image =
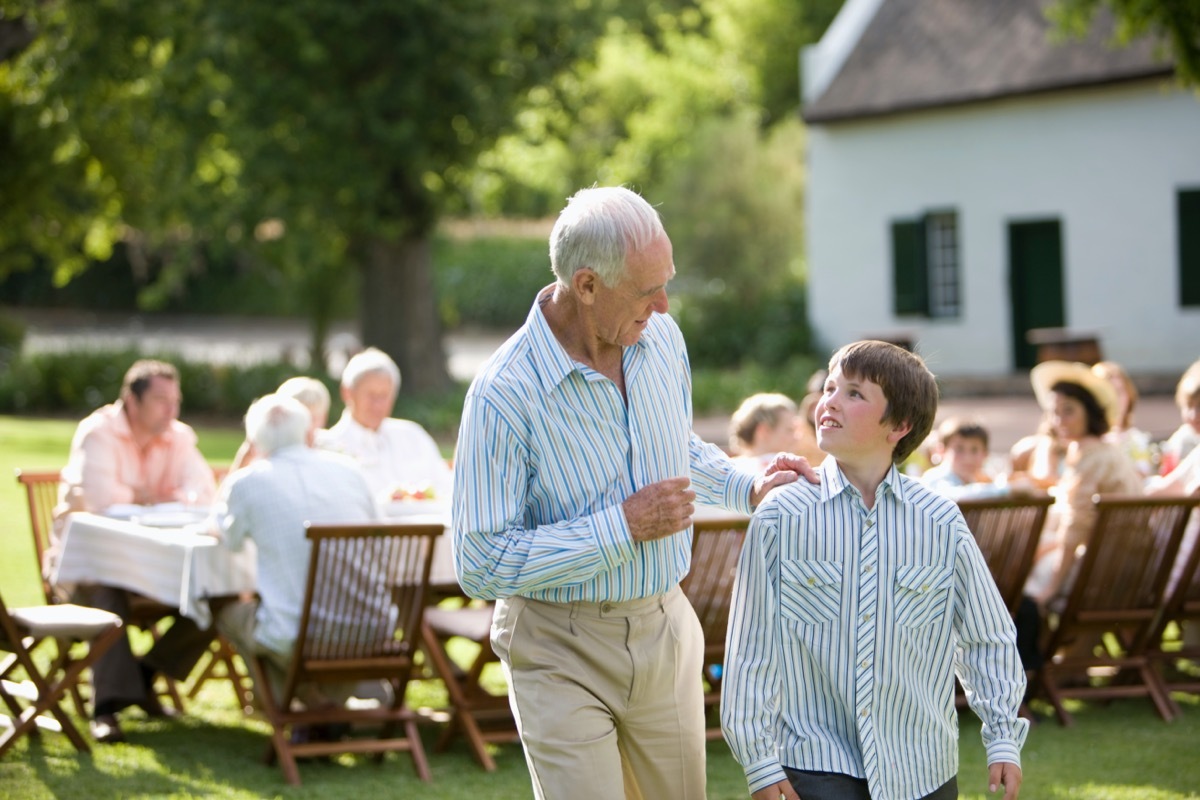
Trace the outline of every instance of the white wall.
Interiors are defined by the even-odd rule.
[[[1156,81],[1134,84],[1053,94],[848,123],[810,126],[807,231],[810,285],[809,314],[820,343],[831,348],[864,336],[910,332],[935,373],[950,375],[1003,375],[1011,370],[1007,227],[1011,221],[1053,217],[1062,221],[1066,326],[1098,334],[1105,357],[1119,361],[1133,372],[1178,373],[1200,356],[1200,309],[1178,307],[1176,192],[1181,187],[1200,188],[1200,99]],[[959,212],[961,313],[957,319],[896,318],[892,313],[890,221],[948,207]]]

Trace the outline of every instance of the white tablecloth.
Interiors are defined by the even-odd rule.
[[[430,500],[418,501],[414,500],[393,501],[384,507],[384,512],[389,519],[397,521],[440,524],[444,526],[444,533],[435,541],[433,560],[430,577],[430,585],[440,588],[457,587],[458,583],[452,560],[452,552],[450,516],[450,505],[448,501]]]
[[[63,585],[95,583],[128,589],[174,607],[205,628],[212,622],[208,598],[251,591],[256,589],[256,554],[252,541],[241,551],[235,553],[220,545],[216,539],[194,528],[172,528],[150,527],[130,521],[81,512],[70,515],[65,528],[57,566],[52,575],[53,583]]]

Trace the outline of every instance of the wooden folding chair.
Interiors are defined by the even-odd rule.
[[[73,689],[93,662],[116,642],[123,633],[119,616],[101,610],[68,604],[36,606],[9,610],[0,596],[0,649],[11,654],[0,663],[0,698],[12,714],[13,726],[0,735],[0,758],[6,753],[22,735],[37,735],[39,724],[59,728],[79,752],[90,752],[90,746],[60,704],[61,698]],[[56,639],[62,656],[46,671],[39,670],[31,654],[32,648],[45,639]],[[18,670],[23,671],[34,690],[27,706],[22,706],[22,692],[13,688]],[[71,645],[78,642],[90,642],[86,656],[77,660],[70,657]],[[52,716],[56,726],[44,717],[47,712]]]
[[[210,648],[201,661],[187,691],[186,696],[189,700],[194,700],[203,688],[205,684],[212,680],[228,680],[244,713],[249,714],[253,713],[253,690],[251,678],[245,670],[238,665],[237,656],[230,642],[219,633],[214,639]],[[218,485],[229,474],[229,467],[225,465],[212,465],[214,479]]]
[[[311,550],[302,614],[290,664],[280,697],[270,690],[268,661],[261,655],[242,654],[251,670],[261,706],[272,728],[272,748],[288,783],[300,785],[296,757],[351,752],[381,754],[394,751],[409,751],[420,780],[428,781],[431,775],[416,725],[417,717],[405,704],[405,694],[417,652],[435,541],[443,530],[443,525],[396,522],[307,526]],[[306,685],[353,682],[386,679],[394,689],[392,703],[375,707],[299,708],[297,701]],[[292,742],[292,727],[343,723],[372,723],[380,726],[377,738],[350,737],[339,741]],[[392,736],[397,725],[404,727],[404,736]]]
[[[1176,712],[1160,677],[1153,668],[1148,652],[1172,567],[1189,514],[1197,502],[1195,498],[1157,498],[1108,495],[1095,498],[1097,516],[1062,609],[1051,623],[1037,684],[1053,706],[1060,723],[1068,726],[1074,721],[1063,705],[1064,698],[1101,699],[1148,696],[1163,719],[1171,720]]]
[[[680,584],[699,618],[704,636],[703,678],[708,686],[704,698],[706,714],[710,720],[706,733],[708,739],[721,738],[722,734],[718,718],[726,637],[736,569],[750,517],[730,516],[726,517],[697,520],[694,526],[691,568]]]
[[[487,772],[495,771],[496,764],[487,747],[488,743],[511,743],[520,739],[507,694],[494,694],[481,684],[484,667],[499,661],[490,644],[490,633],[494,604],[470,605],[459,608],[433,606],[426,609],[422,630],[422,637],[426,652],[435,671],[445,684],[450,702],[450,719],[437,744],[437,749],[442,752],[459,733],[465,736],[476,760]],[[454,637],[466,639],[478,647],[477,653],[465,670],[450,657],[447,644]]]
[[[1173,570],[1174,585],[1168,588],[1162,611],[1150,639],[1149,656],[1156,665],[1162,668],[1163,681],[1169,691],[1200,693],[1200,673],[1189,674],[1184,672],[1169,676],[1165,668],[1170,664],[1179,660],[1191,661],[1194,667],[1200,667],[1200,643],[1191,643],[1184,637],[1185,625],[1200,626],[1200,512],[1193,507],[1177,557],[1177,569]],[[1164,638],[1173,623],[1180,639],[1167,642]],[[1200,496],[1192,496],[1192,500],[1200,506]]]
[[[1011,613],[1015,615],[1022,599],[1023,589],[1034,563],[1038,544],[1053,498],[1048,496],[1009,496],[989,499],[960,500],[958,504],[981,551],[1002,598]]]
[[[46,570],[46,554],[50,547],[54,524],[53,513],[58,500],[61,470],[28,470],[16,469],[16,478],[26,491],[31,527],[44,596],[48,604],[58,603],[61,599],[50,582]],[[130,618],[126,621],[129,626],[149,631],[156,640],[159,636],[158,626],[164,618],[173,614],[174,610],[159,602],[135,596],[131,601]],[[156,689],[158,694],[170,700],[177,710],[183,713],[184,703],[176,682],[168,676],[158,676],[162,687]],[[77,683],[70,688],[77,708],[83,715],[83,704]],[[65,656],[60,653],[58,658],[60,663]]]

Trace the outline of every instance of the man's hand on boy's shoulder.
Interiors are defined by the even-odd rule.
[[[816,470],[805,458],[789,453],[778,453],[761,473],[756,477],[751,496],[751,507],[757,507],[772,489],[795,481],[802,477],[814,484],[820,483],[820,479]]]

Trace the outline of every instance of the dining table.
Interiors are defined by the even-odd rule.
[[[435,542],[429,582],[431,587],[437,592],[443,594],[455,594],[461,592],[452,560],[452,541],[450,504],[449,500],[425,499],[403,499],[389,502],[383,505],[383,513],[389,521],[418,523],[423,524],[441,524],[444,528],[443,535],[438,537]]]
[[[64,587],[87,583],[121,587],[176,608],[203,628],[213,622],[209,599],[252,592],[256,589],[256,551],[251,541],[238,551],[231,551],[206,531],[205,514],[193,508],[186,511],[156,511],[148,509],[142,514],[135,510],[116,515],[76,512],[69,515],[63,531],[58,559],[51,572],[52,583]]]

